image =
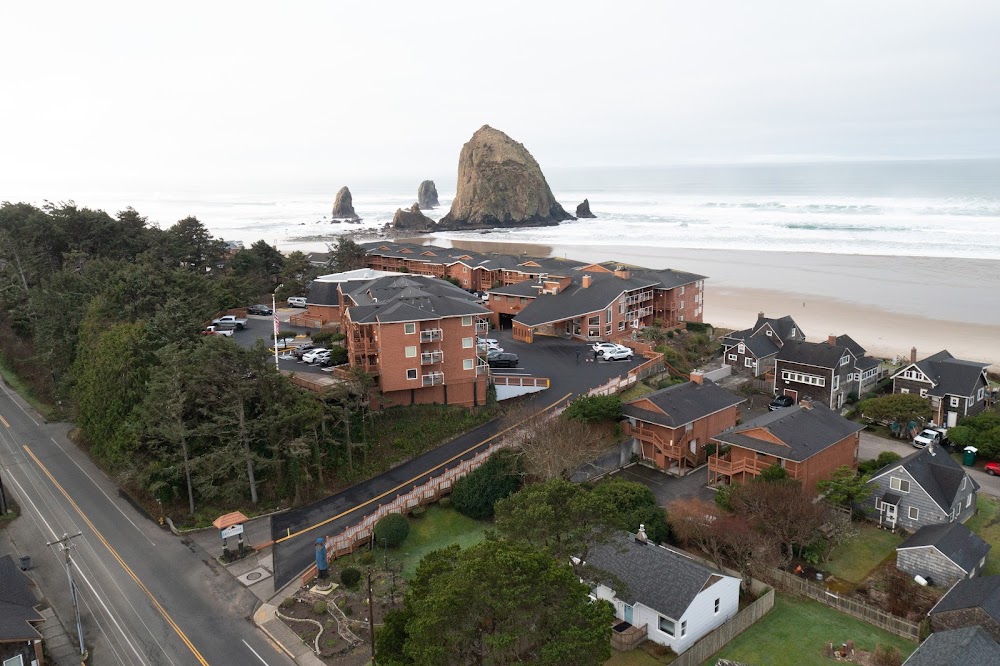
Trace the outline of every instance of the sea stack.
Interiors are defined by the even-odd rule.
[[[421,212],[421,207],[419,203],[415,203],[409,210],[399,209],[395,212],[391,225],[393,229],[415,232],[429,232],[434,228],[435,222]]]
[[[576,211],[576,218],[596,218],[596,215],[593,214],[590,209],[589,200],[585,198],[582,203],[577,206]]]
[[[433,209],[439,205],[438,193],[434,182],[430,180],[426,180],[421,182],[418,188],[418,204],[421,209]]]
[[[332,214],[332,218],[351,219],[359,219],[353,207],[351,194],[348,187],[344,186],[337,193],[333,207]]]
[[[459,159],[457,191],[449,213],[438,222],[438,229],[470,229],[500,227],[551,226],[561,221],[574,219],[555,199],[538,164],[525,147],[500,131],[484,124],[463,147]]]

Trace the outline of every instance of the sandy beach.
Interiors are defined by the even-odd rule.
[[[792,315],[811,341],[822,341],[829,335],[848,334],[878,358],[908,357],[911,348],[916,346],[919,359],[945,348],[959,358],[991,363],[993,371],[1000,371],[1000,261],[824,254],[668,249],[626,246],[544,245],[433,238],[430,242],[473,250],[556,256],[588,261],[614,260],[654,268],[671,268],[707,275],[704,320],[716,326],[737,329],[750,327],[761,310],[772,317]]]

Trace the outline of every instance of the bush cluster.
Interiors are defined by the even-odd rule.
[[[465,515],[475,519],[483,520],[493,516],[495,503],[517,491],[522,485],[520,457],[513,451],[502,449],[494,454],[482,465],[461,479],[456,483],[451,496],[455,508]]]
[[[383,517],[375,524],[374,533],[377,545],[386,545],[393,548],[398,546],[405,540],[409,533],[410,529],[410,525],[408,519],[403,515],[394,513],[390,513]]]

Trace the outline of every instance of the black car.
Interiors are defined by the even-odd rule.
[[[769,403],[769,410],[772,411],[792,406],[794,404],[794,400],[791,396],[783,395],[777,397]]]
[[[518,356],[512,353],[505,353],[501,352],[488,356],[487,361],[490,368],[498,368],[502,367],[513,368],[517,366],[519,361]]]
[[[260,304],[247,307],[247,311],[248,315],[269,315],[273,314],[273,310],[269,307],[265,305]]]

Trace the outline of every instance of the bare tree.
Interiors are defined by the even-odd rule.
[[[567,478],[582,465],[594,459],[608,448],[609,444],[603,432],[583,422],[567,419],[562,416],[547,418],[543,416],[533,418],[509,435],[516,447],[520,450],[526,474],[544,481],[556,478]]]

